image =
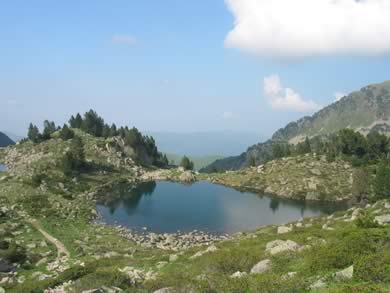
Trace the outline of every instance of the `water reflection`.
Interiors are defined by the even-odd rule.
[[[198,182],[190,186],[167,182],[149,182],[130,189],[125,185],[107,195],[104,201],[100,201],[97,205],[97,209],[107,223],[111,224],[116,223],[133,228],[147,227],[151,230],[158,233],[182,231],[190,231],[195,229],[217,233],[230,233],[254,229],[260,225],[279,224],[299,219],[302,217],[315,216],[346,208],[344,204],[320,203],[309,203],[301,201],[282,199],[265,195],[260,195],[248,192],[242,192],[226,187],[205,182]]]

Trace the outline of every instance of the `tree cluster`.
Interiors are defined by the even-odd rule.
[[[194,164],[187,156],[183,156],[183,158],[182,158],[180,163],[180,167],[184,168],[186,170],[193,170],[194,168]]]
[[[64,155],[62,159],[62,166],[64,174],[68,176],[74,175],[78,175],[86,165],[85,161],[84,146],[84,145],[80,137],[76,136],[72,139],[71,143],[70,148]]]

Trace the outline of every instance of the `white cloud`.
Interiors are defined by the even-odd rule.
[[[320,105],[311,100],[306,100],[301,97],[299,93],[290,88],[284,88],[282,84],[278,75],[272,75],[264,78],[264,93],[273,109],[288,110],[302,112],[307,112],[317,110],[322,107]]]
[[[340,54],[372,55],[390,53],[390,0],[225,0],[235,19],[234,27],[228,34],[225,41],[226,46],[246,50],[264,56],[289,57],[301,57],[317,55]]]
[[[347,94],[342,92],[336,92],[334,93],[335,101],[338,101],[342,98],[346,96],[347,96]]]
[[[137,39],[133,36],[124,34],[114,34],[111,39],[114,44],[133,45],[137,43]]]

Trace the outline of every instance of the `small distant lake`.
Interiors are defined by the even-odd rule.
[[[0,163],[0,172],[3,172],[7,170],[7,167],[5,165],[1,165]]]
[[[346,205],[338,203],[309,203],[301,201],[288,200],[247,192],[241,192],[233,189],[203,181],[190,185],[186,185],[169,182],[156,182],[144,183],[130,190],[123,191],[120,196],[105,202],[97,204],[97,210],[107,224],[119,224],[132,229],[140,229],[145,226],[151,232],[162,233],[187,232],[197,230],[220,234],[225,233],[253,230],[263,225],[287,223],[305,217],[318,216],[324,214],[329,214],[346,208]]]

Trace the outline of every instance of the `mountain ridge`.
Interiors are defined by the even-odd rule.
[[[7,136],[7,135],[2,132],[0,132],[0,147],[6,147],[10,145],[14,145],[16,143],[11,139]]]
[[[298,120],[289,123],[275,132],[270,139],[265,142],[252,145],[244,152],[237,156],[233,156],[216,161],[200,171],[207,172],[226,170],[235,170],[240,169],[249,165],[250,160],[255,160],[257,164],[261,164],[272,158],[272,144],[276,142],[287,142],[293,144],[301,142],[307,137],[311,138],[317,136],[327,135],[338,131],[344,128],[350,128],[365,134],[375,130],[385,134],[390,135],[390,80],[381,83],[373,84],[364,87],[359,90],[354,92],[327,106],[310,116],[305,116]]]

